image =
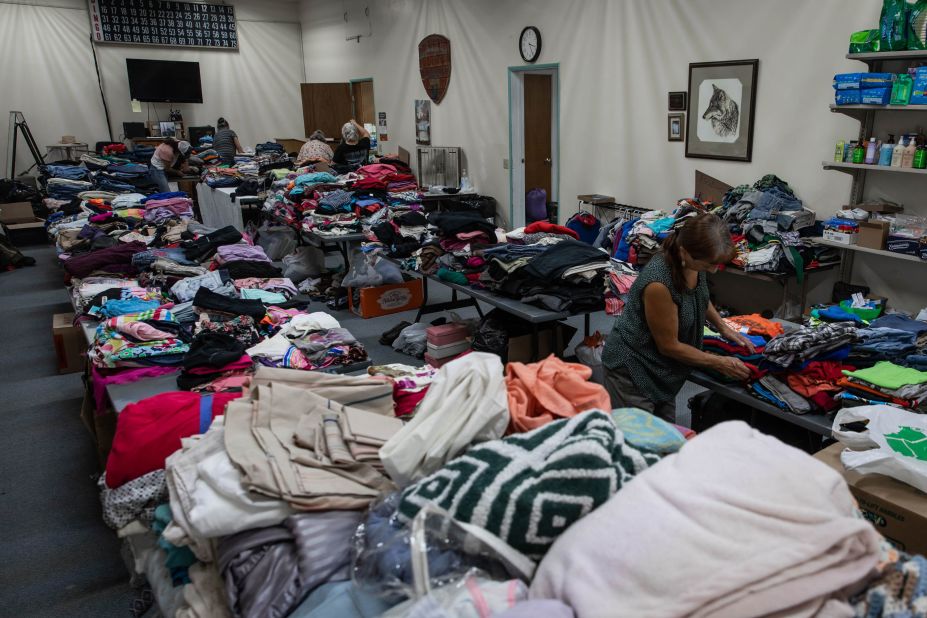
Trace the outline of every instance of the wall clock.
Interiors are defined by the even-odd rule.
[[[542,42],[539,30],[535,26],[530,26],[523,29],[519,38],[519,49],[523,60],[530,63],[534,63],[540,55]]]

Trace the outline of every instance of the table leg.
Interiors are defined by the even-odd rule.
[[[341,255],[342,256],[345,269],[346,274],[350,268],[349,249],[349,243],[346,241],[337,241],[336,244]]]
[[[423,315],[428,304],[428,277],[421,277],[423,289],[423,298],[415,319],[416,323],[420,322]]]
[[[481,320],[485,317],[484,316],[480,306],[477,300],[474,297],[473,301],[473,305],[475,308]]]
[[[591,336],[590,330],[591,326],[590,321],[591,323],[591,318],[590,313],[584,313],[584,336],[587,337]]]
[[[532,331],[531,335],[532,341],[531,346],[531,362],[537,362],[539,359],[539,331],[537,323],[532,322]]]
[[[800,296],[800,310],[799,321],[803,317],[807,304],[808,282],[810,274],[806,272],[804,275],[803,280],[801,285]]]

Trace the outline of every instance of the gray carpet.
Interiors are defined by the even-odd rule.
[[[115,534],[102,523],[94,476],[98,471],[94,447],[79,417],[83,388],[80,374],[58,375],[51,335],[52,315],[72,310],[63,286],[63,276],[51,247],[27,247],[23,252],[37,259],[37,266],[0,274],[0,346],[0,399],[3,403],[0,424],[0,542],[5,551],[0,566],[0,616],[126,616],[133,596]]]
[[[37,266],[0,274],[0,337],[0,399],[3,403],[0,425],[0,542],[5,557],[0,562],[0,616],[21,617],[72,616],[127,616],[133,593],[115,534],[103,524],[94,479],[98,471],[94,448],[79,416],[83,388],[80,374],[58,375],[51,337],[52,315],[72,310],[63,286],[63,276],[51,247],[28,247],[23,252],[37,259]],[[345,310],[332,314],[365,345],[374,363],[421,364],[418,360],[377,343],[380,335],[401,320],[414,321],[415,311],[365,320]],[[688,384],[677,400],[678,422],[688,426],[687,400],[698,388]],[[607,334],[614,320],[603,313],[592,315],[591,327]],[[583,319],[578,317],[568,320],[578,331],[567,350],[569,356],[582,338]],[[449,300],[449,289],[432,284],[431,300]],[[462,318],[478,317],[474,308],[458,310]],[[314,304],[311,310],[327,311],[323,304]],[[432,314],[425,319],[432,320],[446,314]]]

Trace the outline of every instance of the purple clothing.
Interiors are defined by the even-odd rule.
[[[217,262],[219,265],[234,261],[248,261],[271,262],[262,247],[258,246],[243,244],[235,244],[233,245],[224,245],[217,248]]]
[[[174,197],[172,198],[157,200],[148,200],[145,204],[145,212],[144,217],[146,221],[152,221],[158,223],[168,219],[176,217],[187,218],[193,218],[192,200],[184,197]]]
[[[137,271],[131,262],[132,256],[137,253],[147,250],[147,246],[140,242],[131,242],[97,250],[87,254],[72,257],[64,262],[64,269],[72,276],[82,278],[97,270],[113,273],[124,274],[136,274]]]

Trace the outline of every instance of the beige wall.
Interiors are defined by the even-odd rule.
[[[188,125],[213,124],[220,115],[230,118],[245,147],[275,137],[300,136],[302,131],[299,85],[304,76],[298,8],[295,2],[248,0],[235,3],[240,43],[239,52],[147,46],[96,45],[96,49],[115,140],[120,138],[123,122],[147,120],[148,105],[143,104],[141,113],[131,112],[125,61],[127,57],[200,62],[204,104],[180,106]],[[6,116],[9,110],[23,111],[41,149],[68,133],[89,144],[109,138],[92,53],[86,0],[33,1],[12,3],[0,2],[0,84],[0,112],[4,124],[0,134],[0,160],[4,161],[3,175],[8,174]],[[33,163],[27,151],[19,151],[19,171]],[[157,104],[156,111],[166,121],[168,104]]]
[[[509,178],[502,161],[509,157],[507,67],[522,65],[516,42],[522,27],[535,24],[543,35],[543,48],[539,63],[559,63],[560,79],[561,185],[560,200],[563,219],[575,211],[575,195],[592,192],[614,195],[622,202],[667,209],[692,193],[696,168],[734,185],[752,182],[771,172],[790,182],[808,206],[825,218],[849,199],[850,176],[821,169],[821,161],[831,158],[836,140],[855,138],[859,123],[827,109],[833,98],[831,79],[836,72],[865,70],[864,64],[844,59],[850,32],[876,25],[881,4],[878,0],[653,0],[649,1],[613,0],[415,0],[349,1],[350,8],[370,4],[373,35],[358,42],[344,39],[367,25],[344,22],[342,5],[325,0],[302,0],[300,7],[307,76],[313,82],[341,81],[363,77],[374,77],[377,110],[388,113],[390,142],[385,147],[414,147],[413,100],[426,97],[418,72],[417,44],[426,34],[439,33],[451,39],[453,68],[449,91],[440,105],[432,105],[432,144],[463,147],[468,157],[470,177],[481,191],[496,197],[507,215],[509,207]],[[668,91],[686,90],[689,62],[760,58],[752,164],[684,158],[684,144],[666,142],[666,100]],[[927,292],[903,283],[924,274],[922,266],[880,258],[858,259],[857,277],[895,300],[898,306],[913,309],[927,304]],[[927,213],[915,186],[904,201],[909,211]],[[818,287],[816,298],[829,295],[829,282]],[[898,187],[884,183],[880,195],[890,194]]]

